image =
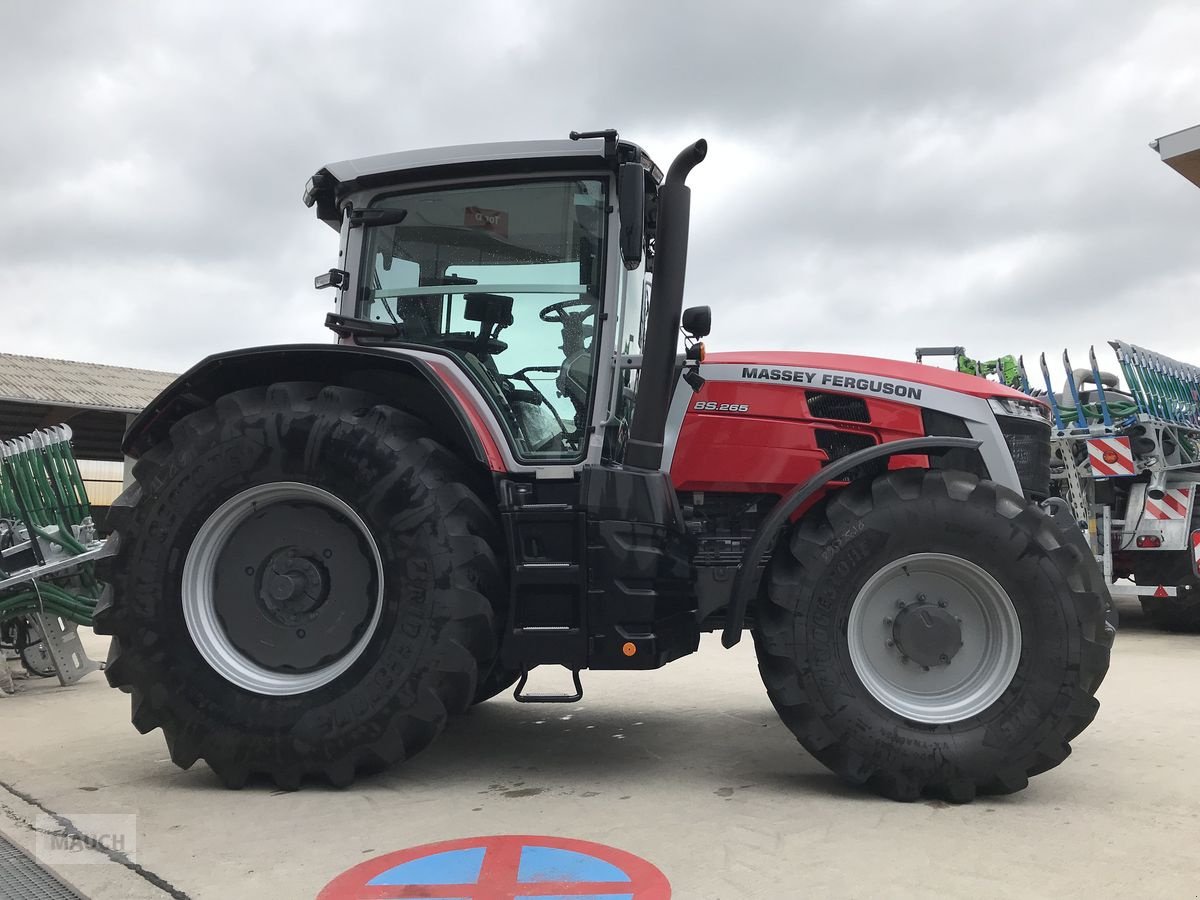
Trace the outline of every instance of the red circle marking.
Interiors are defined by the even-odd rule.
[[[666,876],[648,861],[625,851],[602,844],[575,839],[530,835],[495,835],[443,841],[391,852],[360,863],[339,875],[322,889],[316,900],[370,900],[376,898],[462,897],[471,900],[511,900],[515,897],[621,895],[632,895],[635,900],[670,900],[671,890]],[[544,847],[582,853],[613,865],[629,875],[629,882],[517,882],[522,849],[527,846]],[[370,885],[370,881],[396,866],[438,853],[475,848],[485,848],[483,864],[477,882],[472,884]]]

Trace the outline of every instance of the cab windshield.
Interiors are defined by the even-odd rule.
[[[595,368],[594,336],[604,268],[605,188],[603,180],[574,178],[498,184],[390,195],[373,202],[372,209],[404,210],[398,224],[368,226],[364,241],[364,277],[355,316],[398,326],[398,340],[408,344],[425,344],[453,355],[488,397],[504,424],[518,459],[576,459],[582,456]]]

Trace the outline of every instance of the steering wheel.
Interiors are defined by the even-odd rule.
[[[539,318],[545,322],[557,324],[561,324],[568,321],[571,314],[566,311],[571,308],[578,307],[581,312],[593,312],[595,308],[595,302],[591,300],[567,300],[544,307],[539,313]]]

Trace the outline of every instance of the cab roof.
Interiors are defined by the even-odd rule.
[[[360,189],[412,180],[433,172],[451,177],[494,174],[529,173],[585,168],[604,168],[628,161],[639,161],[657,183],[662,181],[662,173],[641,147],[631,142],[594,137],[571,140],[492,142],[402,151],[331,163],[318,170],[306,186],[304,200],[307,206],[316,205],[318,217],[337,229],[341,220],[340,202],[349,194]]]

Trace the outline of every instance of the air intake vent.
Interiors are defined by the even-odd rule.
[[[817,445],[828,455],[830,463],[857,451],[873,446],[877,443],[874,437],[864,434],[824,429],[816,429]],[[861,478],[872,478],[886,471],[887,463],[886,459],[878,459],[852,469],[837,478],[838,481],[855,481]]]
[[[872,436],[853,432],[847,432],[823,429],[816,429],[816,437],[818,445],[828,456],[831,462],[855,452],[875,445],[876,441]]]
[[[806,398],[810,414],[814,417],[864,423],[871,422],[867,404],[862,398],[841,394],[806,391]]]

